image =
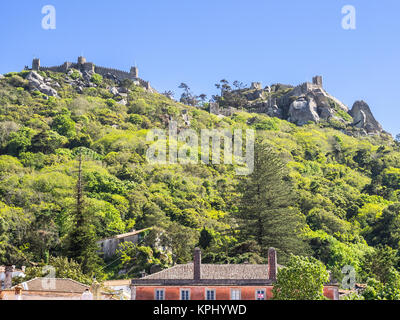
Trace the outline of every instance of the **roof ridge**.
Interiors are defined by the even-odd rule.
[[[104,238],[103,238],[97,241],[103,241],[109,239],[117,238],[119,236],[133,234],[137,234],[143,232],[147,230],[152,229],[152,227],[148,227],[150,228],[146,228],[139,230],[132,231],[119,234],[118,234]]]
[[[45,277],[36,277],[29,280],[21,282],[23,283],[27,283],[30,282],[34,280],[46,279],[59,280],[68,280],[81,285],[88,287],[90,287],[91,286],[82,283],[76,280],[69,278],[61,278],[53,277],[55,278]]]

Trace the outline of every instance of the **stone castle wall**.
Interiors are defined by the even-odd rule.
[[[131,73],[116,69],[103,67],[99,66],[95,66],[95,73],[97,73],[103,76],[104,76],[109,73],[114,75],[115,76],[120,80],[131,79],[129,80],[134,80],[136,79]]]
[[[128,79],[130,80],[139,82],[139,84],[149,90],[151,89],[150,83],[137,77],[137,72],[138,72],[136,67],[132,67],[130,72],[128,72],[112,68],[97,66],[90,62],[86,62],[86,60],[83,56],[78,58],[78,63],[66,62],[62,65],[49,67],[44,67],[40,66],[40,59],[34,59],[32,63],[32,70],[40,71],[38,70],[65,73],[71,68],[76,69],[83,71],[90,71],[94,72],[103,76],[110,74],[120,81]]]

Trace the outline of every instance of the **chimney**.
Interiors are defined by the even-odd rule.
[[[268,253],[268,279],[271,280],[276,281],[277,273],[277,259],[276,250],[273,248],[269,248]]]
[[[12,287],[12,275],[14,271],[15,267],[16,266],[5,266],[5,271],[4,288],[7,289],[8,289]]]
[[[15,299],[18,300],[22,300],[22,287],[19,285],[18,285],[14,288],[15,294]]]
[[[194,266],[193,264],[194,272],[194,280],[200,280],[201,278],[201,251],[199,248],[195,248],[194,253]]]

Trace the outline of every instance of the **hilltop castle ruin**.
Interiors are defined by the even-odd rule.
[[[32,62],[32,66],[31,70],[38,71],[49,71],[67,73],[71,69],[76,69],[82,72],[96,73],[101,75],[106,78],[111,78],[115,80],[122,81],[128,79],[138,83],[142,86],[149,90],[151,89],[150,82],[140,79],[138,75],[138,67],[131,67],[130,72],[123,71],[115,69],[98,66],[91,62],[87,62],[86,58],[82,56],[79,56],[77,62],[78,63],[66,62],[59,66],[45,67],[41,66],[40,59],[35,58]]]

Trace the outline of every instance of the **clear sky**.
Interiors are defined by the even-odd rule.
[[[25,65],[30,65],[33,57],[40,57],[42,65],[59,65],[66,61],[75,61],[81,53],[94,64],[127,70],[136,63],[139,68],[139,77],[149,81],[158,91],[171,90],[179,97],[180,91],[177,87],[182,82],[186,82],[196,94],[205,93],[209,95],[216,93],[214,84],[224,78],[230,81],[239,80],[245,83],[260,81],[264,85],[280,82],[294,85],[311,80],[312,76],[319,74],[323,76],[325,89],[350,107],[357,100],[363,99],[369,104],[375,116],[385,129],[393,134],[400,133],[399,76],[400,58],[400,1],[396,0],[240,0],[109,0],[2,0],[0,6],[0,73],[22,70]],[[356,10],[356,30],[344,30],[341,23],[343,16],[341,10],[344,5],[353,5]],[[53,5],[56,9],[56,30],[42,30],[43,5]]]

